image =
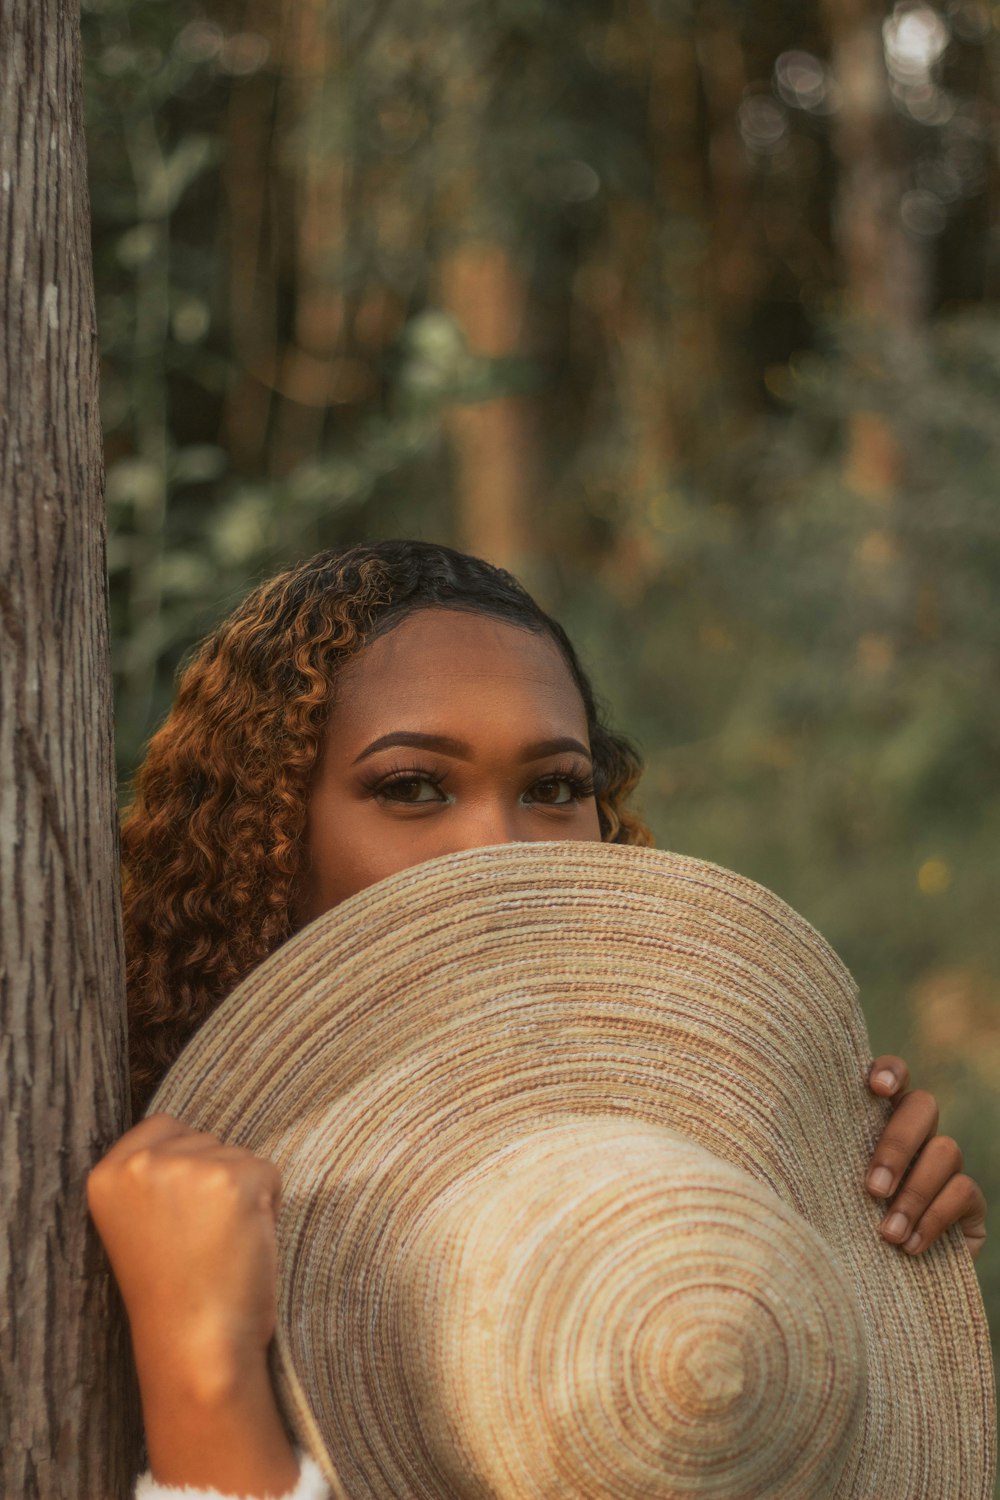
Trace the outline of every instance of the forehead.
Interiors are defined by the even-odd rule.
[[[362,650],[343,668],[338,685],[335,715],[383,720],[402,709],[427,715],[443,710],[474,716],[488,705],[495,711],[506,703],[513,713],[573,718],[580,727],[587,722],[583,703],[567,663],[552,638],[486,615],[434,607],[416,612]]]

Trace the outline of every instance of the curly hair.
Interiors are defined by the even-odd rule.
[[[438,606],[487,614],[554,638],[568,665],[586,707],[600,829],[605,842],[650,845],[653,838],[638,816],[624,805],[643,768],[634,746],[605,726],[590,683],[565,632],[508,572],[444,546],[398,539],[321,553],[261,584],[198,648],[180,678],[175,705],[148,746],[122,826],[123,897],[133,1118],[138,1118],[163,1075],[195,1029],[238,982],[292,934],[295,887],[301,869],[309,788],[341,664],[415,610]]]

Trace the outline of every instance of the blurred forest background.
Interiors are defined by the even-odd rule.
[[[1000,1202],[1000,418],[1000,5],[981,0],[885,5],[866,0],[165,0],[83,0],[83,24],[106,451],[120,767],[126,781],[167,705],[183,653],[263,574],[322,547],[399,534],[450,542],[513,568],[571,630],[619,725],[639,741],[649,765],[639,800],[662,845],[729,865],[777,889],[830,939],[858,977],[875,1048],[906,1055],[994,1205]],[[995,1331],[1000,1329],[1000,1230],[995,1228],[979,1267]]]

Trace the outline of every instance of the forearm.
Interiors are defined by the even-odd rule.
[[[254,1360],[234,1361],[226,1368],[200,1366],[195,1375],[182,1374],[160,1361],[137,1358],[150,1472],[157,1484],[218,1490],[221,1494],[245,1497],[282,1497],[294,1491],[300,1470],[278,1413],[265,1360],[262,1355]]]

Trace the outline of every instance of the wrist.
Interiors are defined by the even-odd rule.
[[[229,1345],[221,1350],[202,1350],[204,1364],[188,1356],[181,1363],[147,1364],[139,1377],[150,1470],[157,1483],[212,1488],[226,1494],[284,1496],[294,1489],[298,1476],[298,1466],[277,1407],[263,1350],[242,1361]]]
[[[204,1328],[197,1331],[175,1330],[169,1334],[153,1331],[132,1331],[132,1343],[139,1383],[144,1402],[149,1397],[160,1403],[183,1401],[206,1411],[239,1403],[260,1389],[262,1383],[269,1384],[266,1349],[218,1331]]]
[[[234,1347],[200,1343],[196,1348],[173,1349],[163,1346],[141,1354],[136,1349],[135,1366],[144,1407],[148,1400],[157,1406],[175,1406],[181,1404],[209,1413],[240,1405],[259,1394],[262,1383],[268,1383],[267,1360],[262,1352],[240,1355]]]

